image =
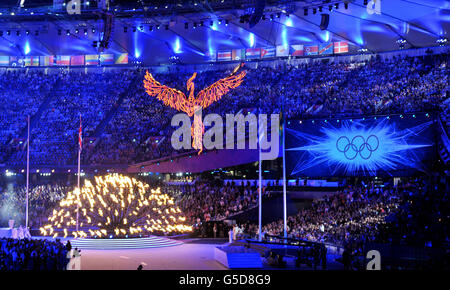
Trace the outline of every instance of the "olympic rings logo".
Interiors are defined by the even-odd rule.
[[[366,140],[362,135],[358,135],[353,137],[351,141],[347,136],[340,136],[336,142],[336,148],[339,152],[343,153],[345,157],[349,160],[353,160],[359,155],[363,159],[367,160],[371,157],[373,152],[377,150],[379,146],[379,140],[377,136],[371,134]]]

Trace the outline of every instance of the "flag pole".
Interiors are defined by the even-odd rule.
[[[286,166],[285,145],[285,138],[286,132],[285,121],[285,117],[283,114],[283,128],[282,126],[283,134],[283,140],[282,144],[283,156],[283,184],[283,216],[284,234],[284,238],[287,238],[287,189],[286,170]]]
[[[262,167],[261,148],[261,136],[259,136],[259,143],[258,141],[259,149],[259,174],[259,201],[258,199],[259,205],[259,221],[258,240],[261,241],[262,241]]]
[[[261,145],[262,137],[261,122],[257,122],[259,123],[257,127],[258,128],[258,132],[257,137],[258,135],[259,159],[258,165],[259,169],[258,171],[259,175],[259,188],[258,205],[259,203],[258,210],[258,217],[259,221],[258,234],[258,241],[262,241],[262,193],[263,195],[262,188],[262,152]],[[261,110],[261,97],[259,100],[259,106],[258,110],[259,114],[258,119],[260,118]]]
[[[29,208],[28,210],[29,204],[29,157],[30,137],[30,115],[28,115],[27,122],[27,132],[28,130],[27,139],[27,163],[26,182],[26,220],[25,227],[28,228],[28,219],[29,212],[28,214]]]
[[[82,139],[82,132],[81,113],[80,116],[80,120],[79,137],[78,164],[77,186],[78,190],[78,197],[81,192],[80,183],[80,163]],[[79,227],[79,204],[77,200],[76,220],[76,230],[78,233]]]

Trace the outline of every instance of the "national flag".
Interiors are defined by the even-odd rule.
[[[232,51],[218,51],[217,56],[217,61],[227,61],[231,60],[232,53],[230,52]]]
[[[99,63],[99,55],[85,55],[85,62],[86,66],[94,65],[98,65]]]
[[[288,47],[285,47],[284,45],[280,45],[276,47],[276,56],[279,57],[287,56],[289,55],[289,51]]]
[[[9,66],[10,62],[9,56],[0,56],[0,66]]]
[[[31,56],[26,56],[24,59],[24,66],[31,66]]]
[[[10,56],[10,65],[14,67],[20,66],[19,67],[23,66],[24,62],[23,57],[14,56]]]
[[[124,53],[120,54],[117,54],[115,59],[115,64],[128,64],[128,53]]]
[[[259,59],[261,56],[261,49],[259,48],[247,48],[245,53],[246,59]]]
[[[40,66],[53,66],[55,63],[55,58],[52,54],[51,56],[40,56]]]
[[[56,59],[56,64],[62,66],[69,66],[70,64],[70,56],[68,55],[58,55]]]
[[[333,54],[333,43],[331,42],[329,43],[324,43],[319,45],[319,50],[318,54],[321,55],[326,55]]]
[[[114,64],[114,55],[112,54],[101,54],[100,57],[100,63],[103,65],[110,65]]]
[[[261,58],[268,58],[275,57],[276,52],[276,48],[274,47],[267,47],[265,48],[261,48]]]
[[[24,65],[27,66],[39,66],[39,57],[37,56],[29,56],[25,57],[24,61]]]
[[[232,60],[244,60],[245,58],[245,49],[233,49],[232,52]]]
[[[81,153],[82,147],[82,125],[81,116],[80,114],[80,119],[79,134],[79,150]]]
[[[304,49],[304,55],[317,55],[318,53],[318,46],[316,45],[314,46],[305,46]]]
[[[293,56],[303,56],[303,50],[304,46],[302,45],[290,45],[290,55]]]
[[[85,56],[83,55],[80,55],[76,56],[71,56],[70,65],[73,66],[83,66],[85,63]]]
[[[343,41],[339,42],[334,42],[334,52],[335,54],[344,53],[348,53],[349,50],[348,43],[349,42]]]

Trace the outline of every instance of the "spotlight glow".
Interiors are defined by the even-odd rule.
[[[432,121],[402,130],[397,130],[395,124],[388,121],[390,119],[385,119],[370,126],[356,120],[352,121],[344,120],[338,123],[338,127],[333,126],[331,122],[321,125],[320,134],[313,135],[288,128],[286,132],[302,142],[302,146],[286,149],[286,151],[298,151],[306,153],[299,160],[290,174],[294,175],[317,166],[324,166],[330,168],[332,175],[342,171],[349,176],[358,173],[370,175],[376,175],[378,170],[394,170],[401,166],[419,167],[419,161],[415,154],[413,149],[432,146],[432,142],[421,144],[412,141],[430,126]]]

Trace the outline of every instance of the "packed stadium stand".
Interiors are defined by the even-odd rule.
[[[448,270],[450,242],[450,122],[449,49],[447,38],[449,4],[445,1],[325,1],[184,1],[151,1],[82,1],[81,12],[71,16],[69,1],[0,2],[0,45],[0,270],[69,270],[80,255],[72,244],[91,243],[84,254],[96,261],[106,244],[125,256],[133,250],[152,251],[166,246],[181,247],[215,245],[206,255],[222,268],[259,268],[243,258],[234,266],[222,260],[236,252],[249,257],[255,253],[263,268],[367,270],[371,252],[382,253],[382,270]],[[201,103],[203,116],[212,114],[225,120],[229,114],[244,116],[271,115],[280,118],[277,129],[267,134],[243,121],[245,146],[256,135],[258,148],[177,148],[175,117],[197,102]],[[187,144],[213,127],[211,123],[199,129],[197,115],[191,112]],[[262,136],[278,141],[274,159],[262,159]],[[218,143],[235,145],[239,142],[225,134]],[[222,134],[227,124],[219,124]],[[210,265],[201,261],[204,270]]]

